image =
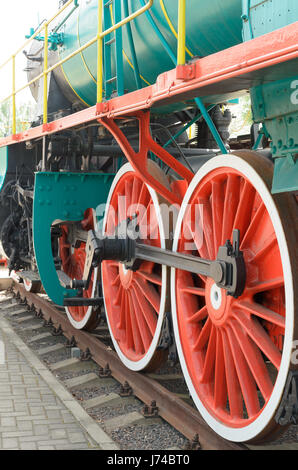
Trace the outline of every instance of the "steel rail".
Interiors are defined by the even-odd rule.
[[[145,404],[149,406],[154,400],[158,409],[158,414],[162,418],[192,442],[198,434],[200,443],[202,450],[249,450],[244,445],[227,441],[214,433],[206,424],[198,412],[191,406],[166,389],[155,380],[144,373],[140,373],[134,372],[126,368],[121,362],[115,352],[111,350],[96,337],[90,333],[80,330],[75,329],[69,322],[65,314],[48,302],[45,298],[26,291],[22,285],[14,281],[13,288],[13,292],[20,295],[21,299],[26,300],[29,306],[33,305],[37,311],[41,311],[45,320],[50,321],[54,328],[60,328],[64,336],[71,340],[75,340],[75,344],[84,352],[88,350],[92,357],[93,361],[97,363],[100,367],[105,368],[108,364],[113,377],[123,385],[128,382],[133,390],[133,394],[137,397]]]

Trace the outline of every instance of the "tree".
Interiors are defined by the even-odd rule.
[[[239,104],[236,109],[232,109],[233,114],[233,118],[232,123],[230,127],[230,134],[233,136],[237,136],[245,134],[250,133],[250,128],[253,123],[251,106],[250,95],[246,95],[239,98]]]
[[[16,129],[17,133],[22,132],[29,128],[34,117],[34,110],[35,106],[30,102],[25,103],[21,103],[17,108],[16,113]],[[12,102],[7,101],[0,104],[0,137],[3,137],[12,134]]]

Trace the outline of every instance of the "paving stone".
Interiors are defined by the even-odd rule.
[[[65,429],[56,429],[51,431],[51,438],[56,439],[60,439],[65,438],[67,437],[67,433]],[[85,439],[84,440],[85,442]]]
[[[0,314],[0,341],[5,341],[6,355],[6,363],[0,366],[0,394],[3,394],[0,399],[0,449],[11,450],[51,450],[64,449],[68,450],[79,449],[111,449],[118,450],[119,448],[103,430],[86,412],[82,407],[52,374],[38,357],[23,342],[12,329],[7,321]],[[55,345],[55,350],[65,348],[63,344]],[[49,347],[42,349],[49,351]],[[41,350],[36,353],[40,354]]]
[[[7,450],[11,450],[18,449],[19,447],[19,441],[15,438],[3,438],[2,441],[2,448]]]
[[[34,442],[25,442],[20,444],[20,449],[23,450],[36,450],[37,448],[37,444]]]
[[[2,417],[1,420],[1,427],[10,426],[14,426],[16,425],[16,421],[14,417]]]

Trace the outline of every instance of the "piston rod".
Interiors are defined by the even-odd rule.
[[[201,275],[214,280],[218,287],[226,290],[228,295],[238,298],[242,293],[244,289],[246,280],[246,272],[243,254],[240,250],[240,230],[233,230],[233,246],[229,239],[224,246],[219,247],[217,258],[216,260],[208,260],[196,256],[179,253],[145,244],[140,240],[134,240],[127,235],[124,237],[113,237],[97,238],[96,234],[93,230],[89,230],[86,248],[86,258],[83,279],[70,281],[70,288],[85,290],[89,288],[93,269],[99,266],[102,261],[109,260],[115,260],[124,265],[126,269],[137,271],[142,261],[148,261],[173,268],[187,271],[194,274]]]

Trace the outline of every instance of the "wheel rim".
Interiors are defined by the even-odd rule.
[[[156,349],[160,338],[166,304],[167,278],[167,268],[150,262],[143,262],[135,273],[126,269],[123,264],[113,261],[104,261],[102,265],[102,285],[107,319],[114,347],[123,363],[132,370],[156,369],[163,359],[164,354]],[[103,227],[106,235],[114,235],[115,227],[124,220],[138,213],[137,221],[140,226],[141,237],[147,237],[146,243],[165,248],[166,246],[163,223],[157,195],[152,189],[142,182],[141,178],[137,176],[130,164],[126,164],[120,170],[116,176],[109,195]],[[158,173],[160,178],[165,178],[161,170],[150,161],[148,165],[153,172]],[[149,213],[151,218],[151,229],[147,228],[146,218]],[[124,196],[126,204],[124,208],[122,203]],[[141,205],[147,209],[142,211]]]
[[[208,259],[216,259],[218,247],[231,238],[233,227],[241,230],[241,249],[244,253],[247,271],[247,284],[242,296],[237,299],[229,297],[210,280],[181,271],[172,270],[172,295],[174,328],[180,360],[193,398],[200,412],[211,427],[220,435],[234,441],[247,441],[270,432],[275,412],[281,398],[290,365],[294,326],[293,289],[291,265],[283,227],[275,204],[263,179],[245,159],[229,155],[214,158],[199,170],[185,196],[176,229],[173,250],[180,251],[195,247],[195,254]],[[204,221],[202,235],[194,224],[194,205],[198,205],[199,221],[203,213]],[[250,152],[249,157],[258,162],[261,175],[268,171],[268,163],[260,163],[260,157]]]
[[[68,228],[66,224],[60,228],[62,228],[62,235],[59,239],[59,251],[61,260],[62,270],[72,279],[82,279],[83,275],[86,256],[85,247],[85,243],[81,243],[80,247],[76,248],[71,247],[68,241]],[[96,327],[98,318],[97,311],[92,307],[77,306],[79,307],[66,307],[66,312],[70,322],[77,329],[86,329],[91,330]],[[83,221],[81,223],[82,228],[87,231],[94,227],[94,212],[91,208],[85,212]],[[83,296],[86,298],[94,298],[97,279],[97,270],[95,270],[92,276],[90,285],[87,291],[84,291]]]

